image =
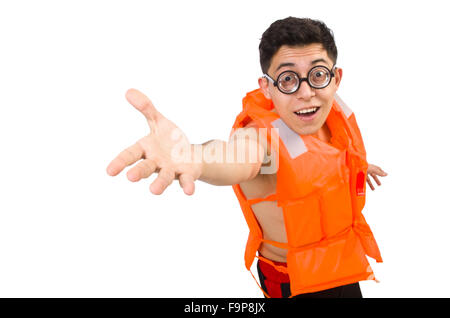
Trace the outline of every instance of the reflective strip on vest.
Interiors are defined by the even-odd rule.
[[[343,100],[336,94],[335,95],[335,99],[339,105],[342,109],[347,118],[349,118],[353,112]]]
[[[292,159],[294,159],[307,151],[306,145],[301,137],[297,133],[291,130],[280,118],[270,123],[272,126],[279,129],[278,133],[284,145],[288,151]]]

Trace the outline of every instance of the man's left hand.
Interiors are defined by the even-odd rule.
[[[375,165],[371,164],[369,164],[367,171],[367,182],[371,189],[371,190],[375,190],[375,188],[372,183],[369,177],[369,176],[373,178],[379,187],[381,184],[381,183],[378,178],[378,176],[383,177],[387,176],[387,173],[385,172],[379,167]]]

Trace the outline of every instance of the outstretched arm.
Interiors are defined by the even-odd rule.
[[[135,164],[127,173],[128,178],[132,183],[148,177],[157,172],[158,176],[150,186],[150,191],[154,194],[162,194],[167,187],[177,178],[186,195],[194,194],[195,182],[198,178],[205,182],[216,185],[231,185],[252,179],[258,174],[263,160],[262,153],[265,149],[255,139],[244,135],[248,142],[228,142],[217,140],[213,140],[200,145],[191,145],[184,133],[172,122],[157,111],[148,97],[137,90],[131,89],[126,92],[127,101],[143,114],[147,121],[151,132],[146,136],[140,139],[133,145],[122,151],[107,167],[107,173],[112,176],[118,175],[125,167]],[[238,154],[245,154],[244,160],[237,160]],[[250,154],[256,154],[256,158]]]

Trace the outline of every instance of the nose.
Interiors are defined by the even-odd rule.
[[[315,96],[315,91],[308,83],[306,79],[300,81],[299,87],[296,93],[296,97],[299,99],[303,99],[307,100],[314,96]]]

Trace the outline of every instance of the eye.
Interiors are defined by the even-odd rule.
[[[317,71],[314,73],[314,75],[317,79],[321,79],[320,78],[325,76],[325,72],[321,70]]]
[[[280,80],[283,82],[288,82],[293,81],[294,78],[293,77],[291,74],[283,74],[285,75],[281,76]]]
[[[291,82],[297,79],[297,77],[295,73],[290,71],[287,71],[280,74],[279,79],[279,81],[284,82]]]
[[[313,69],[309,76],[309,80],[313,86],[317,86],[318,87],[323,86],[327,84],[330,78],[330,74],[328,70],[324,67],[319,66]]]
[[[298,77],[295,72],[289,71],[288,71],[281,73],[278,79],[278,85],[279,89],[283,92],[289,93],[296,90],[299,82]]]

